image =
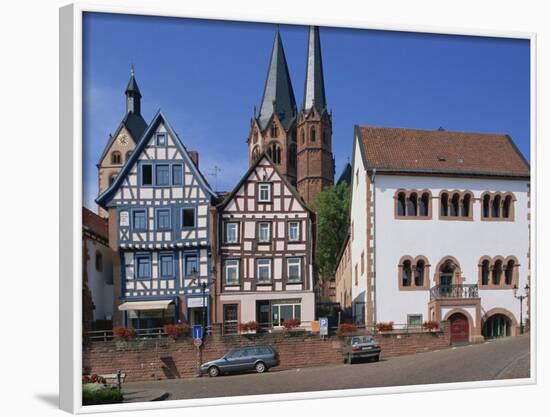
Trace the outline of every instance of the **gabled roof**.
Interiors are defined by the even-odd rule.
[[[434,131],[413,129],[364,126],[355,126],[355,134],[360,140],[362,156],[368,170],[375,169],[379,172],[438,174],[496,176],[529,178],[530,168],[528,163],[507,134],[487,134],[468,132],[453,132],[440,129]]]
[[[308,112],[314,105],[321,114],[327,107],[326,101],[322,60],[320,38],[318,26],[310,26],[308,38],[308,46],[305,83],[303,103],[303,111]]]
[[[269,122],[273,114],[276,114],[286,131],[289,129],[296,117],[296,103],[286,60],[279,30],[277,29],[275,37],[271,56],[259,115],[257,119],[262,130],[264,130]]]
[[[211,198],[216,198],[216,194],[212,189],[200,171],[191,159],[186,148],[179,137],[169,124],[163,113],[159,110],[148,127],[139,140],[134,151],[131,154],[129,158],[124,165],[120,173],[116,178],[112,185],[96,198],[96,203],[102,206],[105,206],[122,184],[124,179],[144,149],[160,123],[164,125],[176,145],[181,153],[186,163],[194,173],[205,190],[209,193]]]
[[[286,186],[288,187],[292,194],[305,209],[310,213],[315,214],[315,212],[310,208],[306,204],[302,197],[295,188],[285,177],[279,170],[276,165],[266,152],[264,151],[257,159],[255,163],[251,165],[244,175],[233,190],[227,194],[221,203],[216,206],[220,210],[226,207],[228,203],[232,200],[238,191],[248,179],[250,175],[264,159],[268,161],[278,175]]]
[[[115,132],[110,138],[103,151],[98,161],[97,165],[100,165],[102,161],[105,157],[112,145],[112,144],[118,136],[122,128],[126,128],[132,137],[133,140],[137,143],[137,142],[147,128],[147,124],[141,115],[142,114],[136,114],[132,112],[128,112],[124,117]]]
[[[84,206],[82,209],[82,225],[84,230],[89,232],[107,241],[108,241],[108,223],[107,219],[101,217]]]
[[[349,187],[351,184],[352,176],[352,168],[350,163],[348,162],[344,168],[336,184],[338,186],[341,182],[345,182]]]

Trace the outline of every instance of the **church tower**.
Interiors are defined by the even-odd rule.
[[[133,66],[131,69],[130,78],[125,91],[126,101],[126,111],[125,115],[114,134],[110,135],[102,154],[97,164],[98,170],[98,194],[100,194],[110,186],[120,171],[134,149],[141,136],[148,126],[141,114],[141,94],[135,78]],[[101,217],[108,217],[107,211],[100,207],[98,212]]]
[[[264,90],[259,115],[254,110],[254,116],[251,121],[250,130],[248,138],[249,163],[250,167],[263,152],[267,152],[282,174],[286,176],[290,183],[296,186],[296,177],[297,173],[296,162],[296,124],[297,108],[279,29],[277,28],[274,41]]]
[[[298,190],[308,205],[311,205],[318,193],[334,183],[334,160],[332,152],[332,115],[327,111],[320,41],[319,28],[311,26],[309,30],[306,72],[303,105],[297,117],[296,130],[298,138],[297,142],[297,186]]]

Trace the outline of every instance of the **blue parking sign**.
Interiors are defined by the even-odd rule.
[[[202,339],[203,333],[203,326],[201,325],[193,325],[193,338],[196,339]]]
[[[328,318],[321,318],[319,319],[320,329],[320,334],[321,336],[325,336],[328,335]]]

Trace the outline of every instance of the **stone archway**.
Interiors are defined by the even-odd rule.
[[[450,330],[450,340],[452,344],[457,343],[465,343],[470,342],[471,338],[474,334],[475,329],[473,319],[469,313],[465,310],[460,308],[454,308],[445,315],[444,320],[449,322]]]
[[[509,310],[502,308],[493,308],[484,314],[482,321],[482,333],[485,338],[501,337],[508,336],[517,336],[519,333],[519,325],[514,315]],[[496,322],[490,324],[491,328],[487,328],[492,318]]]

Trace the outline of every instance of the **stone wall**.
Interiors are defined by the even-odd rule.
[[[83,349],[83,365],[86,373],[109,374],[120,370],[126,374],[126,382],[193,377],[200,359],[197,349],[190,338],[182,338],[176,341],[169,338],[157,338],[159,339],[131,340],[126,341],[117,339],[105,342],[90,342]],[[322,341],[319,336],[302,331],[281,332],[243,335],[222,335],[216,330],[212,336],[207,337],[202,349],[202,362],[217,359],[235,347],[250,345],[269,345],[279,352],[280,362],[279,370],[343,363],[342,348],[344,339],[334,336]],[[445,325],[442,331],[427,333],[423,332],[413,333],[391,333],[378,335],[377,339],[381,345],[383,358],[444,348],[450,345],[449,333]]]

